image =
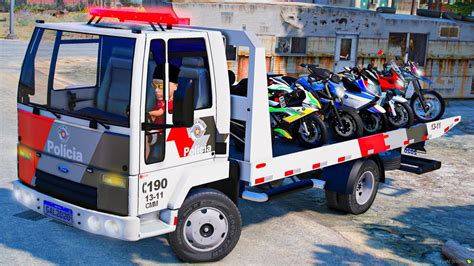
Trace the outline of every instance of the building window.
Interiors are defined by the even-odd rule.
[[[221,12],[221,23],[226,24],[231,24],[233,21],[233,12]]]
[[[307,42],[306,38],[296,37],[277,37],[277,40],[275,49],[275,53],[278,54],[306,54],[306,42]]]
[[[339,60],[346,61],[350,61],[351,59],[350,57],[351,53],[352,43],[352,39],[341,39],[340,53],[340,57]]]
[[[232,45],[226,45],[226,55],[227,61],[236,61],[237,59],[237,47]]]
[[[389,33],[389,53],[396,58],[399,58],[405,60],[407,55],[409,61],[414,61],[420,66],[424,66],[426,58],[427,42],[428,34],[402,33]]]
[[[460,31],[459,27],[455,26],[440,26],[439,35],[439,37],[444,38],[459,38],[459,31]]]

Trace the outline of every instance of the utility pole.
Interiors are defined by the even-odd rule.
[[[412,0],[411,7],[411,9],[410,14],[413,15],[416,13],[416,2],[417,2],[416,0]]]
[[[17,37],[15,33],[15,27],[14,25],[15,21],[14,17],[15,5],[15,0],[10,0],[10,12],[9,21],[10,19],[9,31],[8,36],[7,34],[6,39],[17,39]]]

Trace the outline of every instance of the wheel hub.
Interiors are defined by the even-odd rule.
[[[189,215],[185,222],[185,226],[183,232],[184,238],[187,244],[193,249],[202,252],[210,251],[219,246],[226,238],[229,228],[229,223],[223,212],[215,208],[208,207],[204,207],[195,211]]]
[[[307,129],[306,131],[302,122],[299,129],[299,132],[304,140],[309,143],[315,142],[316,141],[320,139],[320,135],[319,131],[317,127],[314,123],[307,123]]]
[[[370,199],[374,190],[375,178],[373,173],[369,171],[363,172],[356,186],[356,200],[359,205],[362,205],[367,203]]]
[[[414,110],[417,116],[427,119],[430,119],[437,116],[439,113],[441,109],[441,105],[436,97],[432,97],[431,95],[425,95],[425,102],[427,109],[427,111],[425,111],[418,97],[414,105]]]
[[[337,128],[339,132],[342,136],[348,136],[349,134],[352,130],[352,124],[347,117],[341,117],[341,120],[342,124],[338,124],[337,127]]]
[[[202,226],[201,225],[200,232],[201,236],[206,237],[206,238],[211,236],[214,232],[214,227],[210,224],[206,224]]]
[[[396,126],[400,127],[405,124],[408,120],[408,114],[406,110],[402,107],[399,105],[398,104],[395,108],[396,114],[395,116],[390,116],[391,123],[395,125]]]

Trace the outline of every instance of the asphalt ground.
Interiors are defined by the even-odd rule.
[[[372,207],[367,213],[358,216],[341,214],[326,209],[323,191],[309,190],[265,203],[254,203],[241,200],[239,205],[243,221],[243,228],[240,241],[232,253],[217,264],[245,265],[332,264],[433,264],[442,265],[447,264],[440,255],[441,245],[448,239],[454,239],[469,248],[474,248],[474,170],[472,165],[474,161],[474,101],[449,101],[445,116],[462,115],[463,121],[444,137],[427,142],[428,157],[444,162],[443,167],[437,171],[422,175],[396,171],[387,173],[387,183],[380,185],[379,193]],[[0,205],[3,213],[0,217],[0,265],[42,265],[55,264],[68,265],[72,264],[111,265],[134,264],[147,265],[179,262],[169,246],[165,236],[134,242],[125,242],[86,233],[51,220],[26,209],[13,199],[11,182],[16,179],[16,146],[17,138],[16,91],[21,63],[27,43],[18,41],[0,40],[0,111],[1,124],[0,160],[3,169],[0,175]]]

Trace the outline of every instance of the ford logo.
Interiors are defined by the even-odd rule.
[[[69,169],[65,166],[59,165],[58,168],[59,171],[63,173],[68,173],[69,171]]]

